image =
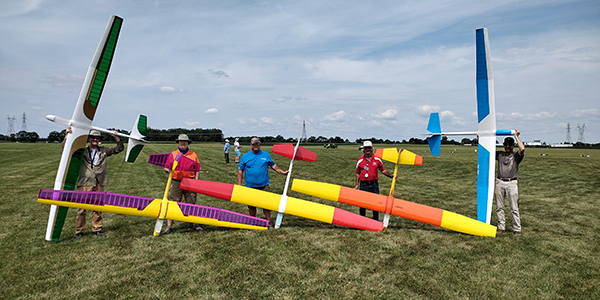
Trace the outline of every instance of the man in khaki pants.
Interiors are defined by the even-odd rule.
[[[115,135],[111,134],[117,143],[115,147],[108,147],[98,146],[102,138],[100,131],[95,130],[91,130],[88,136],[89,145],[85,148],[80,167],[77,183],[77,191],[96,191],[101,192],[108,183],[107,157],[119,153],[124,150],[123,142]],[[79,238],[83,235],[86,222],[86,210],[82,209],[78,209],[76,220],[76,233],[75,238]],[[93,211],[92,219],[93,235],[102,236],[102,212]],[[66,133],[71,133],[70,127]]]

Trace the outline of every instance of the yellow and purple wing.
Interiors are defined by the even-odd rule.
[[[203,224],[217,226],[243,229],[264,230],[268,229],[268,221],[264,219],[254,217],[217,208],[177,202],[173,201],[168,201],[167,205],[161,205],[162,199],[158,199],[104,192],[65,191],[53,190],[41,190],[38,197],[39,203],[106,212],[155,218],[162,216],[166,219],[185,222]]]

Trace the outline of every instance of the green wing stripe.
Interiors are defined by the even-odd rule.
[[[103,91],[116,47],[117,42],[123,19],[116,16],[100,58],[90,91],[89,98],[90,103],[96,108],[98,104]]]
[[[67,173],[63,190],[75,190],[82,159],[84,151],[84,149],[82,148],[77,150],[72,154],[71,159]],[[52,241],[59,241],[66,217],[68,211],[68,207],[59,206],[58,209],[55,222],[54,229],[52,233]]]
[[[144,145],[135,145],[131,150],[129,154],[128,161],[126,162],[134,163],[136,159],[142,150],[143,146]]]
[[[147,117],[143,115],[141,115],[139,119],[138,126],[138,130],[141,135],[146,136],[147,136]]]
[[[59,241],[64,223],[65,222],[68,210],[68,207],[59,206],[58,209],[55,223],[54,230],[52,233],[52,241]]]

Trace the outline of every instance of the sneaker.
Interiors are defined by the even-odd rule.
[[[93,232],[94,235],[99,236],[103,236],[103,232],[99,231],[95,231],[97,232]]]
[[[173,229],[171,227],[167,227],[166,230],[163,231],[163,234],[168,234],[173,233]]]
[[[194,224],[193,227],[194,230],[199,231],[203,231],[203,228],[198,224]]]
[[[521,231],[515,231],[514,234],[516,236],[521,236],[521,234],[522,236]]]
[[[496,234],[499,235],[497,234],[501,234],[505,232],[505,230],[499,229],[498,228]]]
[[[82,237],[83,235],[82,231],[81,233],[76,233],[75,238],[77,239]]]

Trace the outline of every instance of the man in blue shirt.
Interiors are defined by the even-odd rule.
[[[224,151],[224,155],[226,164],[230,163],[229,162],[229,161],[230,143],[228,139],[225,139]]]
[[[248,187],[266,191],[270,191],[269,184],[270,184],[268,170],[269,166],[278,173],[286,176],[290,171],[284,171],[275,164],[269,153],[261,150],[260,148],[261,142],[256,136],[251,141],[251,152],[248,152],[241,157],[238,169],[238,185],[242,185],[242,178],[245,178],[245,186]],[[254,217],[256,216],[256,207],[252,206],[248,206],[250,215]],[[266,219],[270,221],[271,211],[266,209],[262,209]]]

